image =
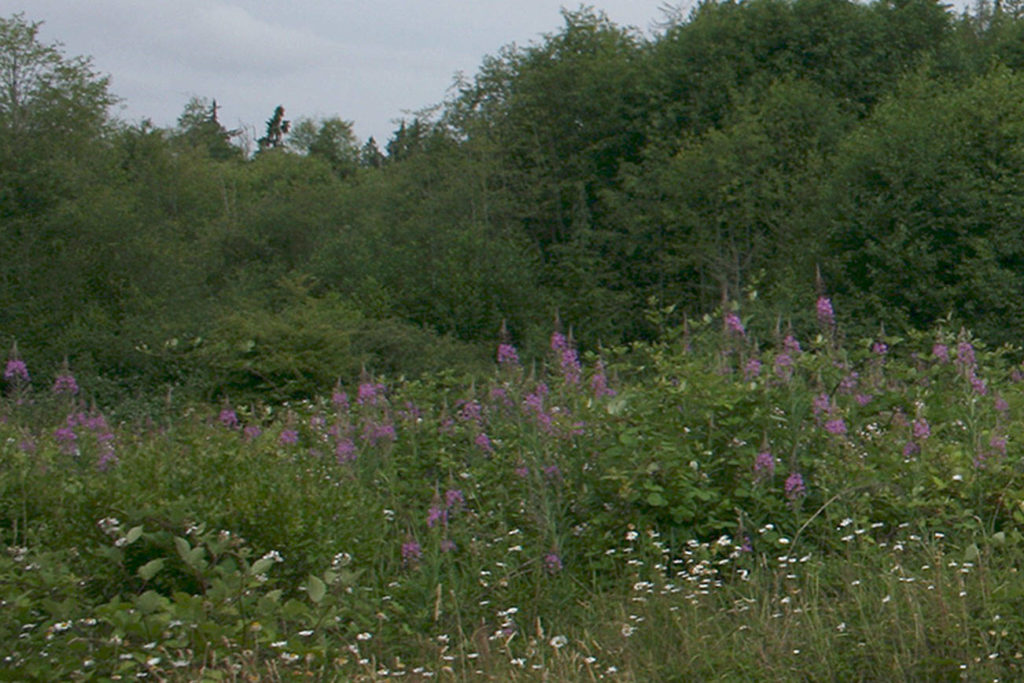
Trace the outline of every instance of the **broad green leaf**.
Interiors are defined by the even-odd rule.
[[[147,563],[138,568],[137,573],[144,581],[149,581],[161,570],[165,562],[165,558],[158,558]]]

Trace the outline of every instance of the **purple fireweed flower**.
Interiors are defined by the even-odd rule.
[[[545,476],[551,479],[556,480],[561,480],[561,473],[560,468],[556,465],[550,465],[543,468]]]
[[[854,394],[854,399],[861,407],[865,406],[873,400],[873,396],[869,394],[859,393]]]
[[[408,564],[412,564],[418,561],[422,556],[422,546],[416,541],[411,539],[401,546],[401,553],[403,561]]]
[[[236,412],[230,408],[224,408],[220,413],[218,419],[223,426],[229,429],[236,429],[239,425],[239,419]]]
[[[349,408],[349,399],[347,393],[340,389],[340,387],[333,390],[332,395],[332,403],[339,411],[347,411]]]
[[[595,398],[598,399],[615,396],[617,392],[613,389],[609,388],[607,377],[602,366],[599,361],[597,372],[592,376],[590,385]]]
[[[549,392],[547,385],[540,381],[533,392],[524,397],[523,402],[525,411],[530,412],[543,413],[544,398]]]
[[[799,342],[791,333],[784,338],[782,346],[783,350],[786,354],[796,355],[802,352],[802,350]]]
[[[784,492],[786,497],[791,500],[794,500],[805,493],[806,489],[802,475],[796,472],[792,472],[787,478],[784,485]]]
[[[77,436],[73,428],[69,426],[64,426],[55,430],[54,437],[63,453],[71,455],[77,455],[78,451],[77,446]]]
[[[776,356],[774,360],[774,371],[777,377],[781,379],[787,380],[792,376],[793,368],[793,358],[787,353],[783,353]]]
[[[958,366],[965,369],[973,369],[976,365],[976,357],[973,345],[965,341],[959,343],[957,347],[957,357],[956,361]]]
[[[474,441],[477,447],[478,447],[485,453],[492,453],[494,450],[492,443],[486,433],[480,432],[476,437]]]
[[[298,432],[293,429],[286,429],[281,432],[279,436],[279,443],[282,445],[293,445],[298,443],[299,437]]]
[[[525,466],[519,466],[513,471],[517,476],[524,479],[529,476],[529,468]]]
[[[339,464],[342,464],[354,461],[356,458],[356,447],[353,441],[350,439],[344,438],[346,439],[340,439],[336,445],[335,452],[336,459]]]
[[[915,439],[920,440],[926,440],[930,435],[930,426],[926,419],[922,418],[918,418],[912,421],[912,432]]]
[[[111,449],[102,451],[96,463],[96,467],[99,471],[103,472],[107,471],[110,467],[118,462],[118,459],[115,452]]]
[[[80,392],[75,377],[69,373],[63,373],[56,377],[52,390],[53,393],[58,395],[65,394],[73,396]]]
[[[509,397],[508,392],[506,389],[500,386],[492,386],[489,391],[488,398],[493,403],[499,403],[507,407],[512,407],[513,404]]]
[[[993,406],[996,411],[1005,415],[1009,410],[1009,403],[1000,395],[996,395]]]
[[[969,379],[973,390],[980,395],[986,395],[988,392],[987,384],[982,379],[972,372]]]
[[[5,370],[4,375],[5,380],[12,382],[20,382],[29,383],[30,377],[25,362],[19,358],[15,357],[8,360]]]
[[[427,526],[432,528],[439,523],[447,524],[447,511],[435,505],[429,508],[427,516]]]
[[[449,538],[444,538],[440,543],[440,549],[442,553],[454,552],[458,549],[454,541]]]
[[[989,444],[990,448],[996,451],[1002,455],[1006,455],[1007,445],[1007,436],[995,434],[990,437]]]
[[[559,354],[569,346],[567,339],[564,335],[557,331],[552,334],[550,342],[550,347],[555,353]]]
[[[445,495],[445,504],[447,508],[462,508],[465,504],[465,500],[463,492],[459,489],[447,489]]]
[[[744,377],[745,381],[750,381],[759,377],[762,369],[762,364],[760,360],[756,358],[751,358],[746,362],[744,369]]]
[[[563,568],[563,564],[561,559],[558,554],[551,552],[546,555],[544,559],[544,568],[548,573],[553,574],[560,572]]]
[[[513,366],[518,366],[520,362],[515,346],[505,343],[503,343],[498,345],[497,356],[497,361],[500,366],[512,365]]]
[[[889,349],[888,345],[882,341],[875,341],[872,346],[872,352],[879,356],[883,356],[887,354]]]
[[[859,375],[857,372],[851,372],[841,380],[837,390],[843,394],[848,394],[853,392],[858,385]]]
[[[830,411],[830,400],[826,393],[821,393],[814,397],[812,406],[812,410],[815,415]]]
[[[561,351],[560,358],[561,369],[564,377],[569,384],[579,384],[581,378],[582,370],[577,351],[571,347],[567,347]]]
[[[949,362],[949,349],[947,345],[940,343],[935,343],[932,348],[932,354],[935,359],[941,363],[945,363]]]
[[[830,433],[836,435],[843,435],[847,433],[847,426],[845,421],[841,418],[825,421],[824,429]]]
[[[262,429],[257,425],[247,425],[243,431],[244,438],[248,441],[252,441],[259,437],[262,433]]]
[[[473,400],[471,401],[461,401],[461,408],[457,414],[458,419],[465,422],[472,421],[480,424],[483,420],[482,407],[478,401]]]
[[[82,424],[92,431],[105,431],[109,429],[108,424],[103,414],[95,413],[83,419],[79,418],[79,423]]]
[[[724,320],[725,327],[728,332],[737,336],[745,336],[745,329],[739,316],[733,312],[725,313]]]
[[[381,383],[364,382],[358,386],[357,403],[361,405],[377,405],[382,398],[387,388]]]
[[[23,452],[27,454],[31,454],[35,453],[37,448],[36,444],[33,440],[29,439],[24,439],[19,442],[19,449]]]
[[[904,457],[907,458],[912,457],[920,453],[921,450],[919,445],[913,441],[908,441],[905,445],[902,452]]]
[[[818,322],[822,327],[831,328],[834,324],[834,313],[831,300],[826,297],[822,296],[817,299],[816,309]]]
[[[775,469],[775,457],[768,451],[763,451],[756,456],[754,464],[754,475],[756,481],[761,481],[772,477]]]
[[[365,424],[360,437],[373,447],[382,441],[388,441],[393,442],[397,440],[397,436],[395,428],[392,424],[386,423],[380,424],[370,421]]]

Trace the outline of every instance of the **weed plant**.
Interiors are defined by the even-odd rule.
[[[443,374],[403,383],[367,376],[357,386],[335,386],[324,398],[274,406],[195,406],[173,420],[113,424],[86,398],[66,365],[52,384],[32,377],[14,348],[5,369],[0,440],[0,677],[15,680],[380,680],[399,676],[414,680],[1016,680],[1024,664],[1024,585],[1017,574],[1024,554],[1024,484],[1020,455],[1023,368],[1013,365],[1014,348],[987,350],[966,332],[943,329],[908,337],[843,341],[826,298],[817,302],[818,331],[800,340],[782,328],[759,340],[736,309],[671,331],[658,343],[611,349],[581,359],[570,337],[556,331],[546,365],[524,368],[513,346],[501,344],[493,376],[482,384]]]

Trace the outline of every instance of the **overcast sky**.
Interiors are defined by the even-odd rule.
[[[526,45],[563,26],[558,0],[179,0],[0,0],[0,16],[23,12],[28,20],[45,22],[40,32],[44,42],[62,41],[67,56],[90,55],[97,71],[111,76],[113,92],[124,100],[118,115],[133,122],[148,116],[157,126],[173,125],[191,95],[218,99],[221,122],[230,128],[246,124],[261,129],[278,104],[284,105],[288,118],[338,116],[354,122],[357,135],[364,140],[373,134],[382,146],[404,113],[441,102],[457,71],[472,77],[485,57],[512,43]],[[647,31],[665,16],[660,8],[680,4],[664,0],[599,0],[590,4],[605,11],[613,22]],[[565,3],[572,10],[580,5]]]

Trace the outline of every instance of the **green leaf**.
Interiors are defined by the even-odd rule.
[[[174,541],[177,551],[183,560],[188,561],[188,557],[191,547],[186,539],[179,537],[175,537]]]
[[[131,544],[138,540],[142,536],[143,530],[142,525],[131,528],[125,536],[125,544]]]
[[[654,507],[661,507],[666,506],[668,502],[666,498],[661,493],[657,492],[651,492],[646,496],[646,500],[648,504]]]
[[[326,592],[326,584],[319,578],[313,575],[310,575],[307,581],[307,593],[314,604],[319,604],[325,596]]]
[[[138,568],[137,573],[144,581],[149,581],[161,570],[165,562],[165,558],[158,558],[147,563]]]

